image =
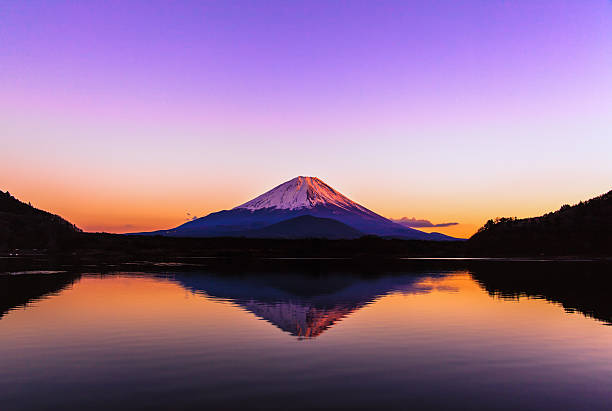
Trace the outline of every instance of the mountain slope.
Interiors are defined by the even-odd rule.
[[[75,226],[61,217],[33,207],[16,199],[7,192],[0,191],[0,249],[27,248],[52,248],[65,239],[81,231]]]
[[[539,217],[522,219],[508,218],[499,218],[495,220],[489,220],[469,241],[470,249],[480,253],[484,252],[499,254],[561,254],[565,255],[578,254],[609,254],[612,249],[612,191],[600,196],[573,206],[565,205],[558,210]]]
[[[353,228],[336,220],[325,218],[320,218],[308,215],[304,215],[287,220],[282,221],[260,229],[250,230],[243,233],[244,237],[261,238],[317,238],[340,239],[350,239],[362,237],[364,234]]]
[[[347,210],[356,209],[376,217],[376,214],[352,201],[326,184],[321,180],[315,177],[308,177],[300,176],[286,182],[261,195],[250,201],[235,208],[236,209],[247,209],[252,211],[269,208],[295,210],[307,208],[312,209],[319,205],[334,206]]]
[[[397,224],[352,201],[317,178],[300,176],[282,184],[248,202],[229,210],[220,211],[186,223],[173,229],[141,234],[157,234],[171,236],[209,237],[216,236],[233,236],[240,235],[246,230],[258,229],[293,218],[308,215],[316,217],[336,220],[362,233],[387,237],[424,240],[456,240],[452,238],[438,233],[429,234]],[[299,236],[299,230],[294,235]]]

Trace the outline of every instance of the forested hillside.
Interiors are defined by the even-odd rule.
[[[6,192],[0,191],[0,250],[20,248],[54,248],[70,237],[81,231],[74,225],[59,216],[40,210],[18,200]]]
[[[598,197],[572,206],[564,205],[557,211],[538,217],[522,219],[510,218],[498,218],[494,220],[489,220],[469,241],[469,247],[472,254],[523,255],[543,254],[550,255],[594,255],[612,255],[612,191]]]

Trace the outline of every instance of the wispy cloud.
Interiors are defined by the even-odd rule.
[[[410,228],[438,227],[447,227],[456,225],[460,224],[457,222],[453,222],[439,223],[435,224],[428,220],[424,219],[419,219],[413,218],[404,217],[400,219],[390,219],[394,222]]]
[[[82,228],[88,232],[97,232],[120,233],[137,231],[141,227],[131,224],[120,224],[116,225],[110,224],[94,224],[92,225],[88,225]]]

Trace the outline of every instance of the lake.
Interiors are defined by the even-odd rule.
[[[68,267],[50,270],[13,270],[0,276],[0,408],[4,411],[22,410],[309,409],[555,409],[612,410],[612,313],[610,267],[604,263],[491,261],[446,263],[406,262],[392,268],[327,267],[324,260],[313,264],[298,262],[254,269],[247,265],[226,269],[168,264],[135,265],[102,270]]]

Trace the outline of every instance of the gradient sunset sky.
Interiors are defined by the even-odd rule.
[[[462,224],[431,230],[468,237],[489,218],[500,216],[532,217],[612,190],[612,0],[249,1],[4,1],[0,2],[0,189],[64,217],[87,231],[126,232],[170,228],[186,221],[188,213],[199,216],[238,205],[297,175],[316,176],[355,201],[386,217],[427,219],[437,223],[457,221]]]

